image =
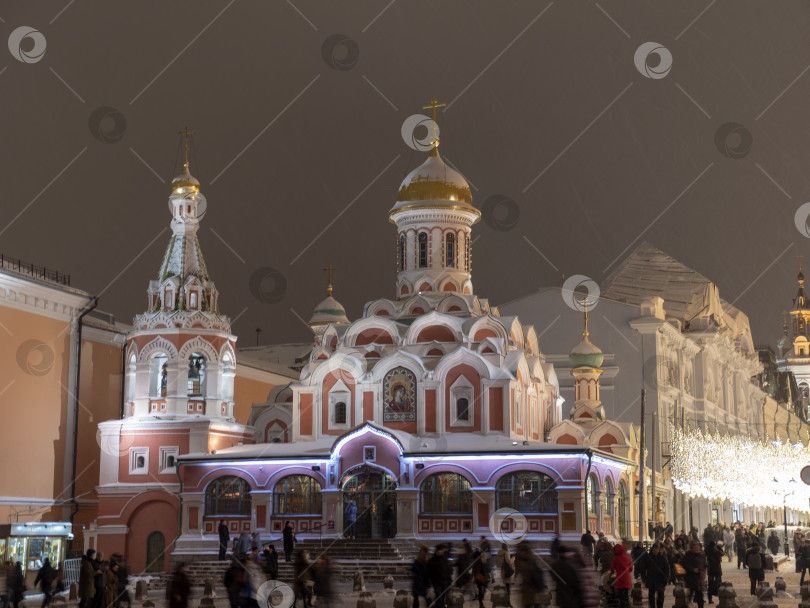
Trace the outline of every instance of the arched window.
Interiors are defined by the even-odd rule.
[[[587,480],[586,485],[586,499],[588,514],[592,516],[598,515],[599,511],[599,505],[598,496],[596,493],[596,488],[598,485],[594,476],[590,475]]]
[[[276,483],[273,492],[273,515],[285,515],[322,514],[322,506],[321,485],[317,480],[307,475],[292,475],[283,478]]]
[[[168,359],[167,355],[163,353],[156,353],[150,360],[150,378],[149,397],[156,398],[165,397],[167,393]]]
[[[437,473],[427,478],[420,486],[420,514],[430,515],[435,514],[472,514],[472,494],[469,481],[464,477],[456,473]]]
[[[206,516],[251,516],[251,502],[250,487],[247,481],[234,476],[224,476],[216,479],[207,486],[205,494],[205,510]]]
[[[405,237],[404,235],[400,237],[398,247],[398,256],[399,270],[404,272],[405,268]]]
[[[146,542],[146,566],[145,571],[155,573],[164,572],[165,566],[165,536],[159,531],[154,531],[148,535]]]
[[[418,234],[418,265],[420,268],[424,268],[428,266],[428,234],[423,232]]]
[[[558,514],[558,497],[555,484],[551,477],[543,473],[532,471],[517,471],[503,476],[496,482],[496,509],[511,508],[525,514]]]
[[[463,397],[456,400],[456,419],[460,421],[468,421],[470,417],[469,414],[469,400]]]
[[[604,517],[613,517],[612,502],[612,498],[613,492],[612,483],[610,479],[606,477],[604,493],[605,494],[604,509]]]
[[[205,360],[203,356],[197,353],[193,353],[189,357],[188,386],[188,397],[204,397],[205,366]]]
[[[470,241],[468,237],[465,241],[465,269],[468,273],[470,270],[471,262],[471,258]]]
[[[618,533],[621,538],[627,538],[627,510],[628,506],[627,499],[627,490],[624,481],[620,481],[618,489],[617,502],[617,516],[618,514],[617,529]]]
[[[455,267],[455,259],[456,247],[455,234],[449,232],[446,236],[445,247],[446,251],[445,266],[448,267]]]

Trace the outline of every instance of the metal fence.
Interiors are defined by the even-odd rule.
[[[63,561],[62,572],[62,579],[67,587],[75,582],[78,584],[81,564],[81,558],[76,559],[66,559]]]

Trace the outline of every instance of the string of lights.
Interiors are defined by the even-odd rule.
[[[685,430],[670,425],[670,436],[672,441],[670,466],[673,484],[677,489],[690,496],[726,500],[754,507],[786,507],[803,512],[810,512],[810,487],[800,481],[800,471],[810,460],[810,447],[797,443],[793,444],[781,441],[759,441],[745,436],[704,433],[699,429]]]

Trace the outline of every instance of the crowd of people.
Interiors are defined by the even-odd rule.
[[[127,587],[129,575],[127,563],[123,555],[117,553],[112,555],[110,560],[105,560],[104,552],[88,549],[81,559],[78,586],[79,608],[120,608],[124,605],[131,608],[131,601]]]

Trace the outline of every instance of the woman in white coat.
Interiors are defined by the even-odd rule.
[[[502,543],[501,548],[498,554],[498,561],[500,565],[500,569],[502,581],[506,589],[507,596],[509,599],[509,605],[511,608],[511,585],[514,584],[516,571],[514,561],[514,557],[510,554],[509,547],[506,543]]]

